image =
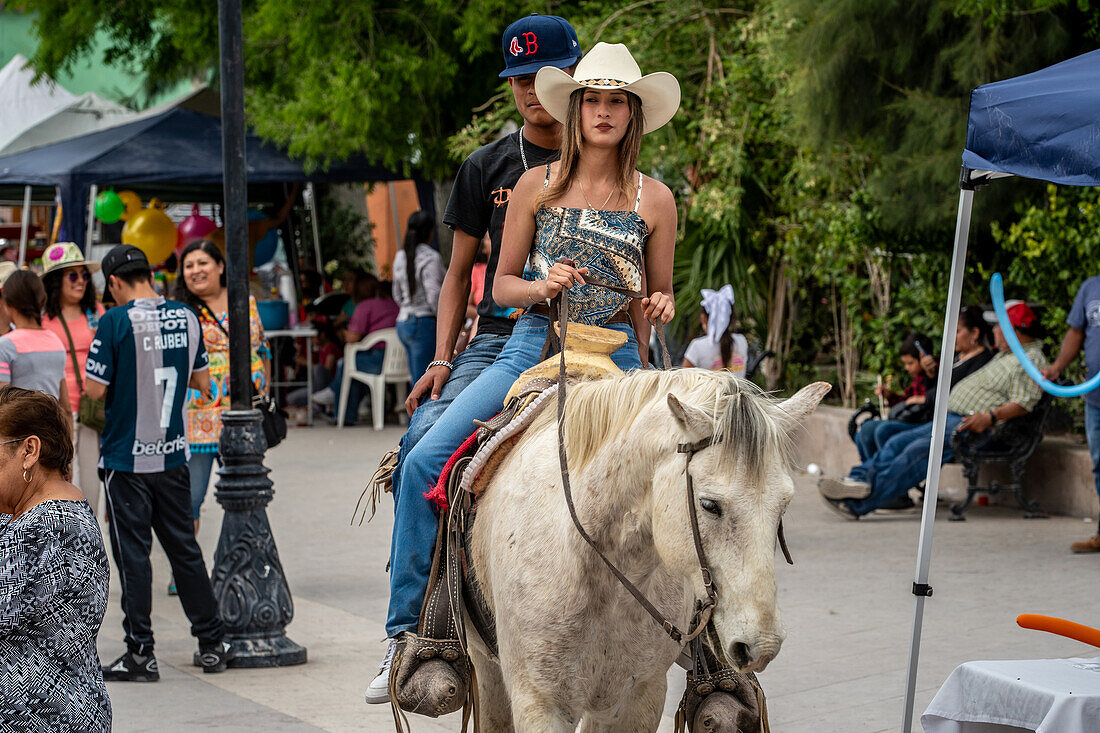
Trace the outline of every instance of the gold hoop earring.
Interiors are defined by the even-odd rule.
[[[24,469],[23,472],[23,479],[28,485],[31,481],[31,475],[30,477],[29,469]]]

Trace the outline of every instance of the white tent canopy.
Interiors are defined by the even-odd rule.
[[[28,61],[24,56],[17,54],[0,71],[0,150],[25,130],[51,114],[67,106],[76,100],[76,96],[58,85],[53,80],[44,78],[37,84],[33,84],[34,70],[26,68]]]
[[[133,119],[135,115],[131,110],[103,98],[91,91],[73,99],[69,104],[53,111],[8,139],[6,143],[0,137],[0,156],[37,147],[116,125]]]

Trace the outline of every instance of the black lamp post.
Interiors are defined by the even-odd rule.
[[[252,407],[251,398],[248,281],[247,183],[243,86],[242,16],[240,0],[219,0],[219,23],[223,162],[228,300],[231,409],[222,413],[223,427],[219,449],[222,463],[215,495],[225,512],[214,560],[212,582],[220,613],[236,653],[232,667],[273,667],[306,663],[306,649],[286,637],[285,628],[293,618],[293,604],[265,509],[275,493],[262,461],[267,446],[260,412]]]

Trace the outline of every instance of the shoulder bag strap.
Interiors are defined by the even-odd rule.
[[[229,334],[226,328],[222,325],[220,321],[211,309],[204,303],[200,303],[200,309],[206,314],[207,314],[217,328],[223,332],[228,339]]]
[[[69,353],[73,364],[75,377],[77,382],[80,395],[84,394],[83,380],[81,376],[81,371],[76,356],[74,343],[71,334],[64,317],[63,313],[59,313],[58,319],[62,326],[67,338],[69,346]]]

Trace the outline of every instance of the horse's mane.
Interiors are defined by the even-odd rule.
[[[785,465],[790,463],[791,444],[784,413],[775,400],[762,392],[759,387],[728,372],[694,369],[642,370],[569,385],[564,419],[567,450],[571,464],[579,469],[588,464],[609,440],[623,437],[639,415],[659,402],[658,408],[667,410],[667,394],[673,394],[683,403],[704,411],[714,422],[713,437],[727,458],[741,462],[745,469],[762,478],[771,457],[778,457]],[[556,422],[556,407],[549,405],[530,427],[530,433]]]

